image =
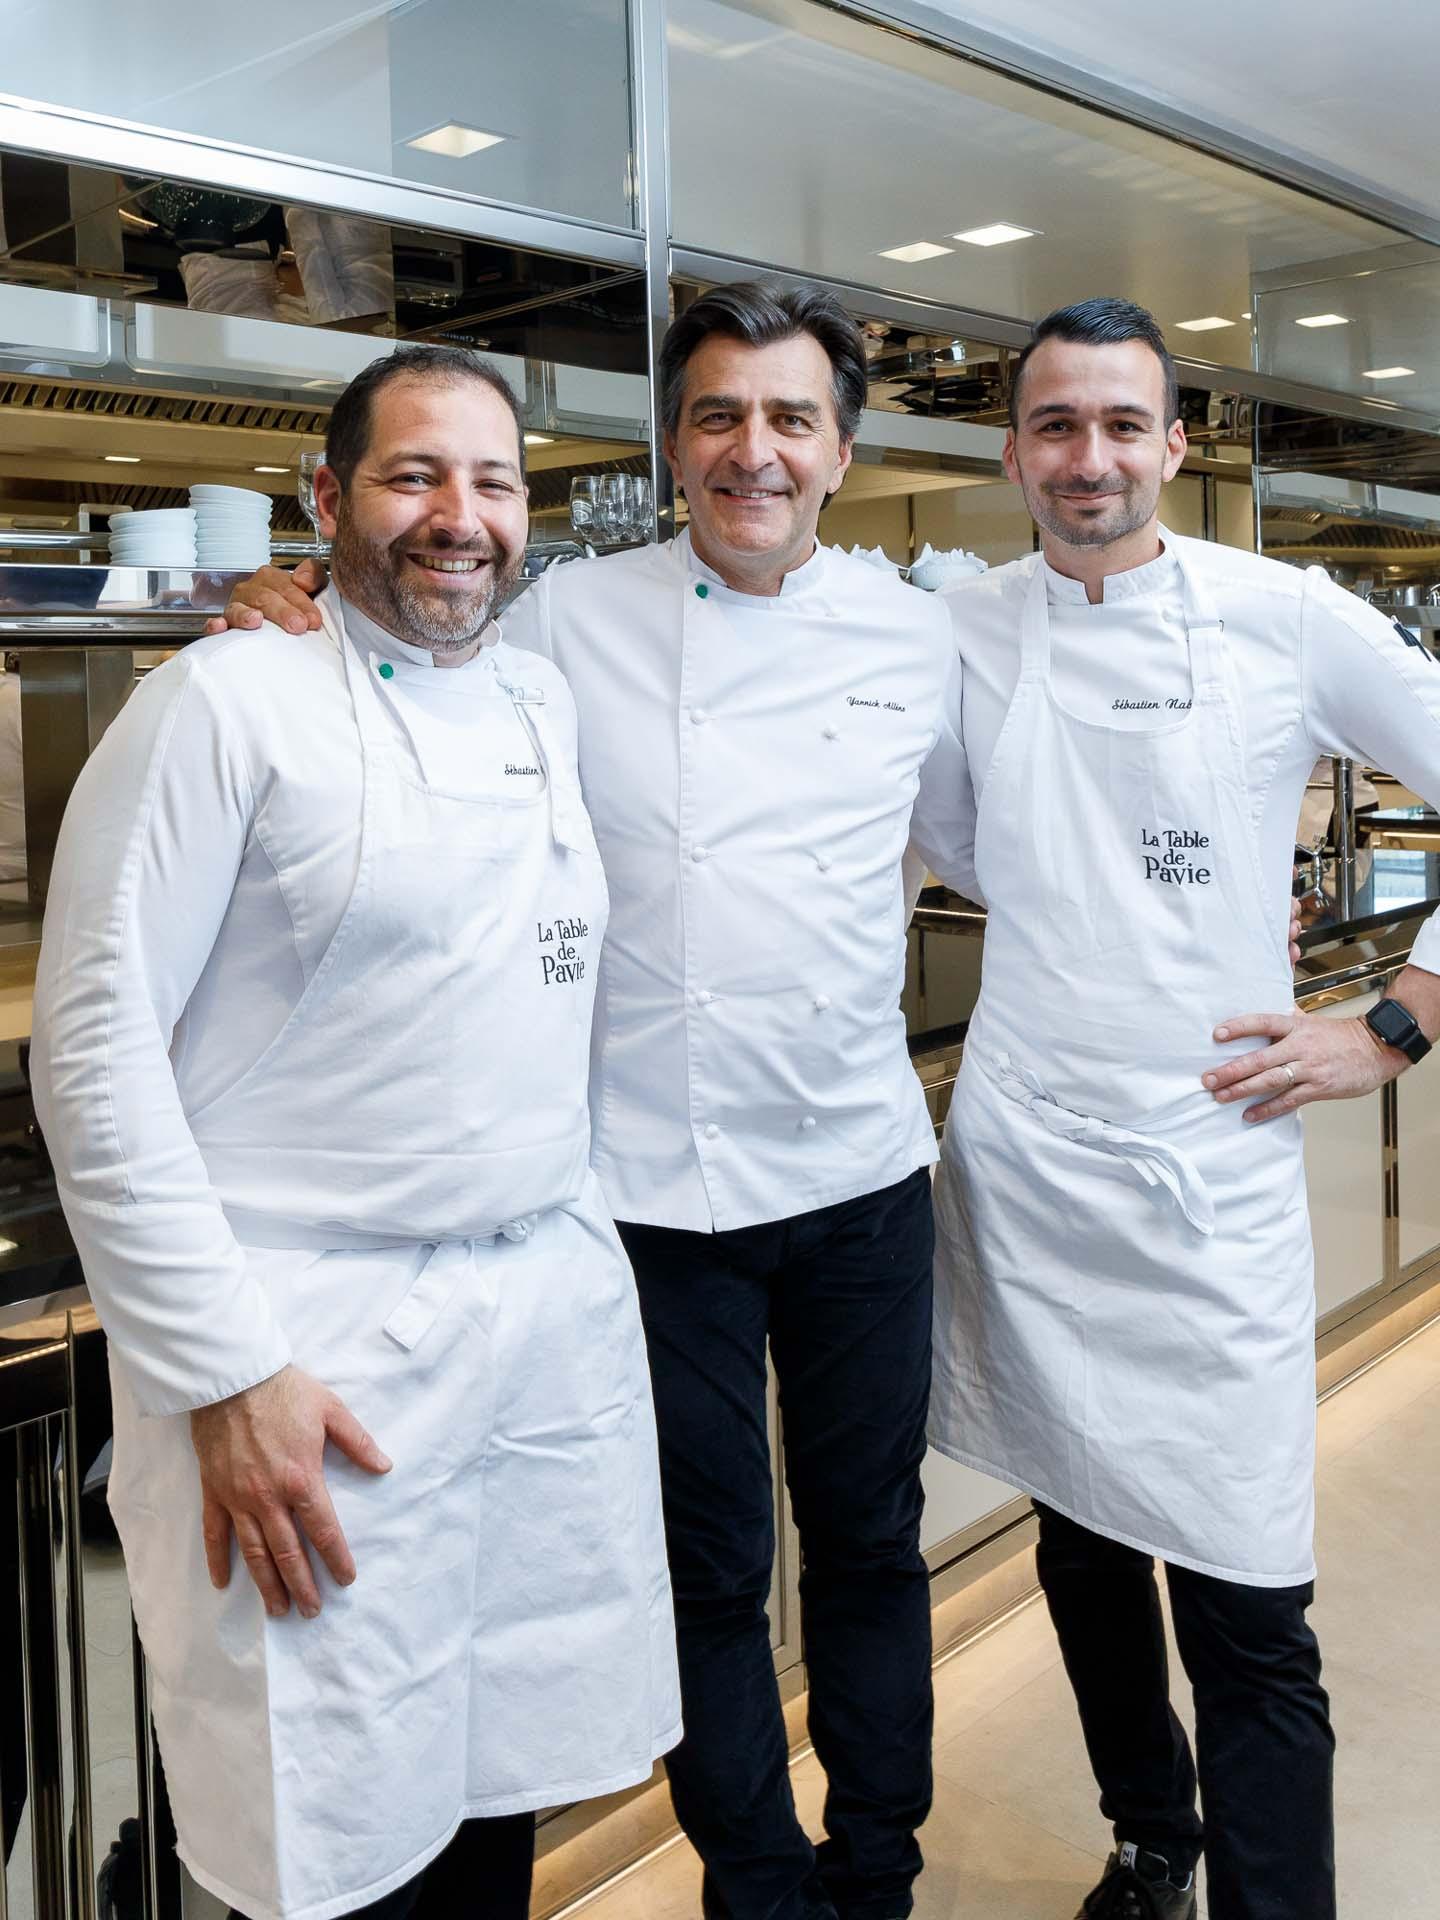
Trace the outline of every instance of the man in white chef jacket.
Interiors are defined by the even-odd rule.
[[[580,718],[581,777],[611,886],[612,913],[600,973],[592,1089],[596,1167],[637,1274],[654,1386],[687,1734],[667,1762],[675,1809],[706,1867],[704,1911],[713,1920],[893,1920],[909,1913],[931,1783],[930,1593],[919,1541],[929,1371],[932,1126],[905,1048],[903,856],[913,799],[941,733],[941,696],[955,653],[945,610],[895,577],[816,542],[819,509],[842,482],[867,390],[860,330],[827,292],[746,284],[712,291],[675,320],[660,357],[666,455],[689,504],[689,529],[672,542],[548,571],[505,616],[506,639],[556,660],[572,683]],[[766,1398],[766,1341],[779,1379],[788,1481],[802,1546],[801,1596],[812,1736],[830,1783],[819,1857],[794,1813],[767,1611],[774,1547]],[[267,571],[226,612],[238,622],[264,611],[302,631],[310,609],[293,577]],[[937,832],[963,811],[949,770],[931,802]]]
[[[183,1858],[198,1880],[248,1920],[326,1920],[344,1913],[524,1920],[536,1808],[636,1783],[679,1734],[679,1711],[650,1394],[633,1280],[588,1164],[587,1054],[607,891],[576,779],[574,705],[558,669],[499,640],[490,613],[517,576],[528,523],[517,402],[492,367],[457,350],[411,348],[374,363],[336,403],[317,492],[336,570],[313,634],[203,639],[148,677],[97,749],[75,789],[56,855],[35,1004],[34,1091],[67,1214],[110,1342],[116,1409],[111,1501],[121,1533]]]
[[[1283,929],[1295,825],[1310,768],[1326,752],[1363,758],[1440,799],[1440,666],[1326,576],[1167,533],[1156,519],[1160,491],[1186,453],[1173,368],[1153,318],[1125,301],[1095,299],[1040,322],[1015,378],[1005,462],[1039,527],[1043,550],[949,596],[963,664],[951,724],[963,741],[978,809],[967,825],[932,823],[924,837],[940,872],[988,904],[983,977],[937,1174],[936,1362],[931,1437],[948,1455],[1032,1493],[1040,1516],[1039,1567],[1117,1848],[1083,1915],[1190,1920],[1203,1844],[1211,1920],[1326,1920],[1335,1913],[1330,1722],[1307,1610],[1313,1591],[1314,1294],[1299,1115],[1306,1102],[1368,1093],[1421,1057],[1440,1028],[1440,926],[1428,923],[1383,1005],[1361,1019],[1297,1015]],[[1177,1642],[1195,1696],[1196,1759],[1171,1708],[1153,1558],[1165,1560]]]

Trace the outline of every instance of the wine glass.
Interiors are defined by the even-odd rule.
[[[321,537],[319,520],[315,497],[315,476],[317,469],[325,463],[326,452],[322,449],[317,452],[302,452],[299,459],[299,475],[297,485],[297,497],[302,511],[311,524],[315,535],[314,549],[317,554],[323,551],[324,543]]]
[[[600,534],[597,494],[598,475],[580,475],[573,478],[570,484],[570,521],[572,529],[582,540],[588,541]]]

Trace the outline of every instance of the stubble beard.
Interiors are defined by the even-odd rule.
[[[429,593],[403,574],[409,542],[388,546],[369,540],[355,528],[341,501],[330,562],[340,593],[397,639],[440,656],[468,649],[489,624],[519,575],[523,552],[504,554],[491,542],[487,547],[459,546],[443,551],[446,558],[476,557],[493,560],[484,590],[472,597],[440,590]]]
[[[1073,520],[1051,494],[1060,489],[1032,483],[1021,471],[1022,494],[1032,518],[1041,529],[1067,545],[1079,549],[1100,549],[1116,544],[1145,527],[1158,511],[1160,488],[1131,480],[1118,489],[1108,480],[1092,486],[1071,481],[1062,490],[1073,494],[1094,493],[1097,497],[1112,496],[1116,499],[1115,517],[1108,516],[1093,523]]]

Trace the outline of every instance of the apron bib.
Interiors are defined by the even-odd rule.
[[[1045,568],[1036,563],[1022,613],[1021,671],[978,806],[976,870],[989,907],[981,991],[946,1129],[937,1189],[936,1377],[931,1436],[943,1451],[1030,1492],[1090,1528],[1189,1568],[1258,1585],[1296,1585],[1313,1575],[1314,1301],[1298,1115],[1252,1129],[1200,1086],[1200,1074],[1254,1042],[1218,1047],[1212,1028],[1224,1015],[1294,1006],[1282,903],[1267,904],[1245,785],[1244,747],[1220,620],[1182,559],[1193,703],[1172,723],[1140,732],[1087,721],[1065,711],[1053,691]]]
[[[494,731],[516,716],[545,776],[543,794],[510,800],[453,793],[432,784],[374,657],[363,661],[343,633],[343,611],[332,594],[321,609],[340,648],[363,752],[364,791],[360,856],[349,906],[283,1029],[247,1074],[189,1120],[215,1185],[243,1237],[275,1244],[257,1221],[279,1221],[291,1247],[295,1226],[318,1231],[324,1247],[344,1246],[346,1233],[383,1234],[408,1243],[475,1238],[579,1195],[589,1161],[588,1056],[596,971],[608,906],[603,874],[574,771],[556,749],[542,693],[508,683],[494,666],[494,717],[476,700],[476,725]]]
[[[514,750],[516,724],[545,781],[536,799],[501,803],[434,786],[377,665],[350,646],[333,595],[321,607],[342,656],[365,762],[363,823],[356,883],[343,919],[285,1027],[253,1069],[190,1121],[228,1215],[302,1367],[333,1388],[393,1457],[393,1472],[375,1478],[328,1449],[326,1479],[359,1570],[354,1586],[337,1590],[312,1554],[325,1605],[317,1621],[269,1620],[239,1561],[224,1593],[210,1589],[202,1555],[199,1486],[186,1416],[140,1420],[117,1361],[112,1498],[150,1674],[183,1859],[209,1891],[259,1920],[325,1920],[369,1904],[413,1877],[466,1816],[498,1815],[606,1792],[639,1781],[678,1735],[679,1707],[649,1379],[632,1275],[587,1162],[589,1017],[607,905],[603,877],[573,772],[536,691],[508,684],[497,661],[493,700],[476,699],[477,752]]]

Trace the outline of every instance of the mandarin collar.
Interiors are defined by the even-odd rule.
[[[1153,560],[1136,567],[1104,577],[1101,605],[1109,605],[1171,591],[1179,578],[1179,562],[1174,551],[1173,538],[1165,528],[1160,527],[1163,551]],[[1046,582],[1047,598],[1054,604],[1090,606],[1083,581],[1058,573],[1042,555],[1041,563]]]
[[[673,557],[685,571],[688,582],[702,582],[723,592],[738,606],[768,609],[784,606],[788,611],[801,596],[821,590],[825,584],[828,571],[828,550],[817,539],[815,550],[809,559],[783,576],[779,596],[761,596],[738,592],[728,587],[721,576],[695,553],[688,526],[671,543]]]
[[[407,669],[416,670],[427,678],[433,675],[435,690],[458,688],[469,678],[472,683],[478,675],[494,672],[496,658],[494,649],[500,638],[500,627],[493,620],[481,636],[480,648],[474,658],[458,668],[438,669],[431,651],[403,641],[358,608],[331,586],[325,590],[338,602],[347,635],[363,659],[369,652],[391,663],[402,677],[411,677]]]

